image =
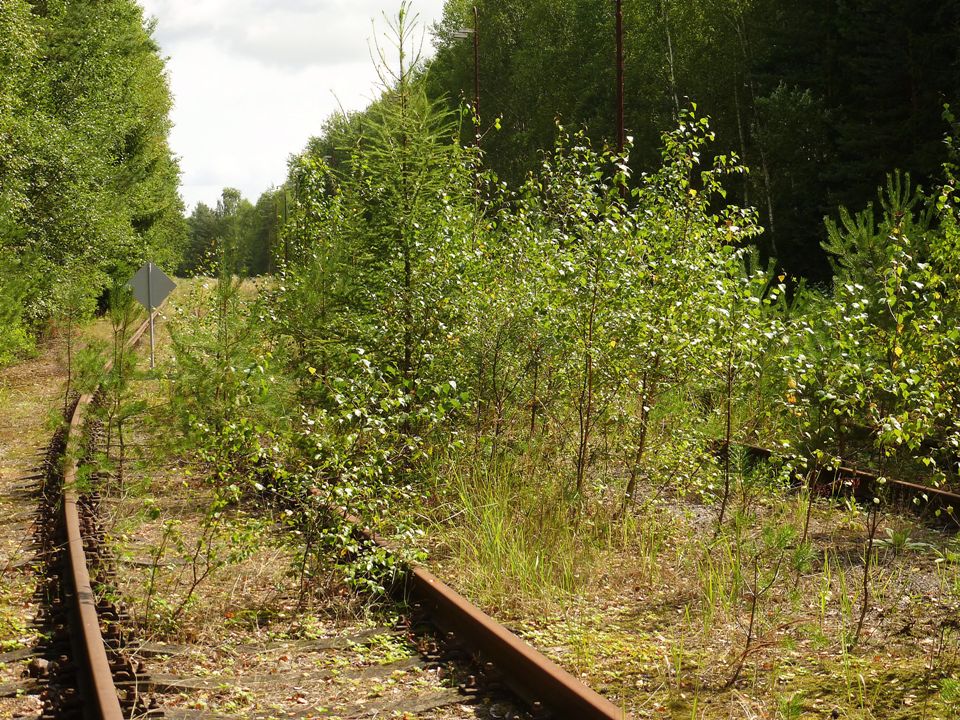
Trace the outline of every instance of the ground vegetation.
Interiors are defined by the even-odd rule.
[[[496,174],[496,151],[471,142],[476,116],[432,99],[438,65],[418,63],[412,10],[406,3],[392,23],[393,50],[377,50],[383,92],[364,115],[335,118],[292,162],[273,254],[277,274],[240,303],[228,241],[214,243],[220,268],[203,321],[181,329],[171,387],[177,399],[190,387],[198,401],[172,403],[222,512],[251,498],[274,504],[299,541],[291,561],[306,597],[335,563],[348,584],[365,592],[387,589],[401,564],[427,557],[488,608],[506,617],[638,714],[720,717],[736,706],[757,713],[846,712],[850,717],[887,717],[898,702],[923,703],[934,717],[953,711],[957,669],[947,635],[957,580],[952,545],[891,510],[885,479],[906,478],[933,488],[953,485],[957,475],[957,246],[951,141],[929,190],[903,170],[881,177],[874,198],[836,210],[822,230],[822,249],[834,272],[829,287],[798,282],[758,242],[770,229],[768,198],[747,191],[768,182],[762,162],[749,170],[741,153],[725,152],[701,106],[683,101],[668,111],[656,166],[636,170],[637,139],[621,153],[591,141],[584,131],[551,121],[552,145],[526,175]],[[348,513],[395,539],[405,552],[396,557],[364,546],[343,522]],[[862,492],[840,487],[832,503],[823,494],[842,463],[872,470],[880,479]],[[924,630],[891,646],[890,616],[912,627],[911,613],[928,614]],[[929,506],[921,493],[912,508],[936,521],[954,517],[954,507]],[[895,655],[904,673],[884,677],[880,665]],[[938,651],[925,655],[927,632],[941,639]],[[762,462],[749,453],[758,445],[773,450]],[[637,604],[659,608],[641,623]]]

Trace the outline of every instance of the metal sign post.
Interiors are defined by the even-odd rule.
[[[146,262],[128,283],[133,292],[134,296],[147,310],[149,318],[150,338],[150,368],[154,369],[154,350],[155,346],[154,325],[154,310],[161,305],[176,285],[171,279],[151,262]]]
[[[152,272],[152,263],[148,263],[147,282],[147,291],[149,324],[150,346],[150,366],[152,370],[155,364],[154,357],[155,347],[154,318],[152,310],[152,284],[151,280]]]

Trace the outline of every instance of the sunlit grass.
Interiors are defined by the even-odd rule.
[[[616,539],[609,524],[572,514],[563,483],[556,474],[537,471],[533,457],[519,456],[488,462],[475,458],[462,458],[447,465],[444,474],[446,486],[442,491],[450,511],[449,516],[439,518],[435,529],[441,543],[444,562],[450,564],[472,598],[487,606],[502,607],[516,604],[521,597],[527,601],[548,602],[576,592],[591,576],[597,559],[607,544]]]

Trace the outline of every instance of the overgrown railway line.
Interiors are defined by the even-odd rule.
[[[947,489],[882,476],[875,472],[855,467],[852,463],[844,462],[835,467],[823,466],[810,481],[811,491],[819,495],[842,496],[852,496],[858,501],[871,501],[874,497],[883,496],[886,501],[900,503],[933,524],[960,528],[960,494]],[[777,456],[774,450],[761,446],[743,443],[730,443],[744,451],[750,456],[768,461]],[[718,441],[716,449],[721,455],[724,451],[724,441]],[[793,479],[797,485],[802,484],[803,479],[798,477]]]
[[[86,463],[97,437],[97,426],[87,413],[96,401],[95,395],[84,395],[73,405],[68,424],[58,431],[48,450],[39,476],[38,549],[47,577],[38,590],[42,604],[37,620],[48,638],[30,667],[38,682],[43,683],[43,718],[81,718],[97,720],[119,720],[132,717],[164,717],[163,711],[149,693],[181,690],[190,684],[176,678],[148,677],[133,648],[126,648],[123,611],[103,594],[116,567],[104,545],[96,481]],[[597,694],[425,570],[413,567],[407,574],[405,588],[418,613],[442,631],[445,640],[425,651],[425,662],[440,661],[452,655],[465,655],[480,666],[478,683],[473,674],[460,690],[469,702],[484,693],[503,694],[502,684],[526,702],[533,717],[582,718],[586,720],[619,720],[626,715],[611,702]],[[137,345],[150,324],[146,320],[129,340],[129,347]],[[386,545],[382,539],[369,534],[373,542]]]
[[[165,675],[152,678],[145,673],[142,658],[151,654],[149,646],[126,647],[124,610],[108,600],[102,589],[109,586],[116,567],[103,543],[96,478],[85,465],[98,440],[98,427],[87,415],[98,398],[87,394],[77,400],[70,414],[70,422],[56,433],[35,479],[39,480],[38,553],[48,575],[37,591],[43,605],[37,619],[47,637],[30,667],[31,672],[43,687],[43,718],[89,718],[111,720],[133,717],[164,717],[164,712],[150,693],[178,692],[204,683]],[[470,702],[485,694],[503,694],[503,685],[524,701],[533,717],[624,719],[625,713],[540,653],[423,568],[410,567],[398,592],[445,637],[424,652],[420,666],[446,661],[455,656],[468,656],[481,681],[466,671],[459,692]],[[945,514],[956,524],[953,508],[960,508],[960,494],[896,480],[887,480],[893,496],[908,498],[924,494],[950,513]],[[879,478],[868,472],[842,466],[826,483],[822,477],[816,485],[837,491],[842,486],[859,498],[872,491]],[[365,529],[357,518],[348,518],[368,540],[389,550],[389,543]],[[451,701],[449,696],[406,701],[420,708]],[[129,341],[131,347],[138,343],[149,325],[145,321]],[[746,448],[752,455],[768,458],[771,451],[753,446]],[[185,711],[167,717],[194,717]]]
[[[108,583],[113,567],[104,544],[99,512],[99,495],[95,489],[97,477],[82,474],[100,430],[85,414],[97,399],[88,393],[77,400],[69,414],[69,424],[57,433],[49,448],[42,472],[37,526],[39,557],[46,571],[46,581],[39,586],[41,605],[38,621],[46,630],[47,640],[41,656],[30,668],[48,684],[43,694],[43,718],[95,718],[103,720],[156,716],[150,701],[131,687],[119,694],[116,683],[135,680],[138,669],[124,649],[123,610],[94,590],[94,584]],[[129,339],[129,347],[137,345],[149,326],[149,317]]]

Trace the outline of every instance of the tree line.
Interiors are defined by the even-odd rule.
[[[871,201],[888,171],[898,167],[924,183],[938,182],[940,165],[945,160],[943,106],[960,95],[958,32],[960,28],[960,3],[954,1],[838,0],[623,0],[625,55],[625,112],[627,132],[635,139],[632,160],[635,171],[651,171],[658,162],[659,135],[687,102],[695,101],[717,135],[716,153],[736,152],[752,172],[729,189],[741,204],[758,207],[765,233],[757,240],[762,250],[789,272],[824,282],[831,274],[820,244],[825,237],[822,220],[842,205],[859,208]],[[612,143],[616,137],[615,1],[586,0],[449,0],[434,30],[435,55],[428,68],[428,92],[451,103],[473,102],[474,62],[471,43],[455,36],[456,30],[474,28],[474,6],[478,13],[481,126],[486,162],[504,178],[515,181],[537,166],[540,151],[551,146],[556,118],[569,127],[583,127],[594,141]]]
[[[152,36],[153,27],[135,0],[106,0],[94,4],[64,0],[5,0],[0,6],[0,314],[0,361],[28,348],[50,318],[62,313],[71,317],[91,312],[105,288],[125,281],[147,257],[172,271],[183,248],[186,232],[179,190],[180,169],[168,143],[171,100],[164,61]]]
[[[244,277],[257,276],[272,273],[276,270],[276,263],[284,258],[284,249],[281,227],[287,218],[288,198],[285,188],[271,189],[261,194],[255,205],[248,200],[236,188],[224,188],[216,206],[212,208],[203,202],[198,203],[187,220],[188,236],[177,271],[182,275],[204,274],[219,266],[225,252],[231,272]]]
[[[944,106],[960,95],[960,77],[953,71],[960,59],[955,37],[960,29],[960,2],[853,1],[817,0],[800,4],[781,0],[660,0],[653,2],[623,1],[625,96],[625,126],[632,143],[630,160],[635,176],[655,170],[660,160],[660,134],[691,101],[711,120],[715,154],[736,154],[749,171],[727,190],[739,204],[757,208],[763,231],[754,241],[765,260],[771,258],[788,274],[826,285],[833,276],[827,253],[820,246],[827,239],[823,218],[836,216],[839,207],[860,208],[871,202],[891,168],[909,172],[916,182],[932,186],[942,181],[941,166],[946,159]],[[459,141],[471,144],[479,133],[485,166],[509,183],[521,183],[552,147],[559,126],[583,130],[598,149],[616,139],[615,3],[584,0],[513,2],[509,0],[447,0],[441,19],[430,29],[435,55],[417,66],[429,98],[455,111],[472,111],[475,80],[479,80],[481,118],[463,123]],[[333,115],[303,151],[335,165],[349,161],[349,150],[377,120],[382,103],[376,101],[360,112]],[[475,67],[472,43],[462,30],[479,33],[479,62]],[[254,244],[278,239],[261,229]],[[203,246],[205,241],[194,235],[191,244]]]

